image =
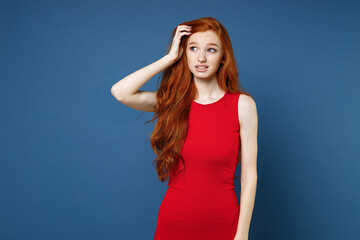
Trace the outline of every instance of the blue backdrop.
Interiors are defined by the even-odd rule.
[[[153,113],[137,111],[118,102],[111,94],[111,86],[123,77],[163,57],[171,32],[181,22],[207,16],[215,17],[226,27],[230,35],[239,68],[241,85],[254,97],[257,104],[259,120],[258,145],[258,186],[249,239],[304,240],[360,239],[359,147],[360,59],[360,6],[359,1],[279,1],[108,1],[23,1],[1,1],[0,75],[1,119],[0,196],[0,239],[9,240],[34,239],[38,240],[153,239],[158,211],[167,188],[167,182],[161,184],[152,165],[155,155],[146,139],[153,129],[153,123],[143,124],[152,118]],[[140,89],[155,91],[158,74]],[[239,199],[240,181],[236,180],[236,191]]]

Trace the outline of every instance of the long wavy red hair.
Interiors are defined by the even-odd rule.
[[[180,151],[185,141],[188,127],[188,119],[191,103],[197,92],[193,79],[192,74],[187,65],[186,48],[189,35],[182,36],[180,47],[184,50],[181,58],[171,66],[165,69],[160,75],[161,83],[156,95],[157,101],[156,109],[153,118],[149,122],[158,119],[150,138],[153,150],[157,156],[152,163],[156,168],[158,177],[162,183],[169,179],[171,171],[177,167],[180,158],[185,167],[185,163],[180,153]],[[215,32],[220,39],[224,52],[224,63],[221,64],[217,72],[217,80],[220,87],[226,92],[250,95],[243,90],[238,80],[238,75],[237,64],[235,59],[231,42],[227,31],[223,25],[213,17],[204,17],[199,19],[181,23],[180,25],[188,25],[192,26],[192,34],[211,30]],[[166,52],[168,54],[172,44],[172,40],[176,32],[176,27],[172,33]]]

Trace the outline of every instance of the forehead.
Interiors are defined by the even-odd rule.
[[[213,31],[207,31],[203,32],[197,32],[193,34],[191,34],[189,38],[187,43],[189,44],[193,42],[195,42],[202,45],[205,45],[209,43],[215,43],[220,46],[221,46],[220,40],[216,33]]]

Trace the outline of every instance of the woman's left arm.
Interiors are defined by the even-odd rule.
[[[238,111],[240,126],[240,131],[241,153],[240,159],[241,169],[241,184],[240,207],[240,212],[236,235],[234,240],[248,240],[249,231],[255,200],[257,184],[257,143],[258,121],[257,110],[255,101],[251,97],[244,94],[241,94],[239,98],[238,107]]]

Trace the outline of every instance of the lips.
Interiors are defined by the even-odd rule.
[[[208,66],[206,65],[196,65],[195,68],[196,71],[199,72],[207,72]]]
[[[210,66],[206,65],[202,65],[204,64],[200,65],[197,65],[194,67],[199,68],[199,67],[202,68],[208,68]]]

